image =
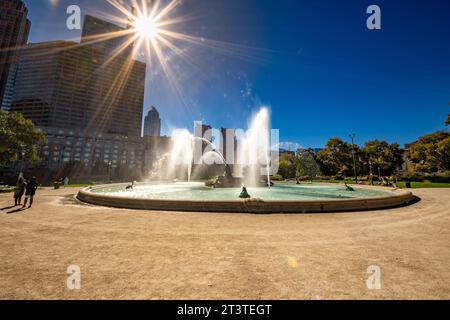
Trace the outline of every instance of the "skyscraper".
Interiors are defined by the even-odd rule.
[[[116,46],[120,41],[116,43],[106,40],[106,44],[85,42],[80,45],[75,42],[59,41],[31,44],[20,50],[20,56],[17,66],[17,72],[14,99],[12,106],[13,110],[22,113],[40,127],[68,128],[83,129],[94,135],[102,133],[141,137],[146,64],[141,62],[133,60],[131,56],[122,54],[112,57]],[[82,34],[93,36],[117,29],[124,30],[122,28],[93,17],[87,17]]]
[[[2,109],[8,111],[11,109],[12,103],[14,96],[15,82],[17,74],[17,64],[11,64],[10,67],[8,75],[4,93],[3,99],[0,103],[0,109]]]
[[[145,118],[144,125],[144,136],[155,136],[159,137],[161,134],[161,120],[159,114],[157,110],[153,105]]]
[[[130,26],[128,25],[124,28],[90,15],[86,15],[84,19],[84,23],[82,31],[81,40],[81,44],[88,44],[93,48],[110,54],[123,48],[121,54],[125,56],[130,54],[132,49],[132,43],[127,43],[127,40],[130,39],[130,33],[126,31]]]
[[[102,133],[117,134],[125,136],[141,136],[146,64],[119,56],[111,61],[109,55],[88,45],[80,46],[73,42],[61,41],[29,44],[25,49],[21,50],[17,73],[14,100],[12,104],[12,110],[21,113],[40,127],[70,128],[85,129],[93,134]]]
[[[0,107],[2,109],[4,97],[6,101],[6,106],[9,106],[12,98],[12,90],[14,86],[14,75],[10,77],[9,74],[11,67],[15,62],[17,58],[17,49],[21,46],[27,43],[29,33],[31,26],[31,22],[27,18],[28,10],[22,0],[1,0],[0,3]],[[8,77],[10,82],[7,89]],[[5,97],[5,93],[6,91],[7,97]]]

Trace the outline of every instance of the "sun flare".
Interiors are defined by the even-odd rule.
[[[155,0],[151,1],[145,0],[105,0],[119,12],[115,14],[101,14],[105,19],[121,25],[127,25],[126,29],[90,37],[85,44],[107,41],[116,38],[126,39],[119,47],[112,52],[106,64],[110,62],[125,52],[129,52],[129,61],[124,72],[128,72],[132,65],[132,59],[136,59],[144,62],[153,67],[153,75],[164,74],[170,85],[180,100],[186,105],[181,86],[178,80],[178,76],[171,63],[174,59],[179,58],[190,67],[202,71],[191,51],[196,47],[202,47],[209,50],[213,50],[219,53],[252,62],[263,59],[265,52],[256,48],[208,39],[198,35],[190,35],[182,31],[184,24],[195,18],[195,14],[183,14],[179,7],[183,4],[183,0]]]
[[[146,57],[150,59],[152,57],[156,58],[166,73],[168,68],[165,62],[167,54],[167,49],[180,56],[182,52],[174,43],[176,41],[183,41],[195,43],[193,38],[171,30],[173,26],[179,24],[185,20],[179,17],[171,17],[176,7],[180,4],[180,0],[172,0],[163,7],[160,0],[155,1],[150,4],[146,1],[131,0],[132,6],[128,7],[118,0],[106,0],[117,9],[125,16],[124,18],[114,17],[114,20],[128,25],[126,33],[130,35],[130,43],[126,44],[133,46],[137,54],[145,53]]]
[[[133,24],[134,32],[139,36],[137,37],[142,38],[148,40],[155,40],[156,37],[160,31],[157,24],[152,17],[148,17],[142,16],[140,17],[136,17],[134,22]]]

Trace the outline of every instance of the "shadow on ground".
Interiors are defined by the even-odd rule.
[[[77,197],[72,194],[68,194],[70,195],[65,195],[61,197],[61,199],[60,203],[64,205],[76,205],[88,207],[99,207],[95,205],[94,205],[78,200]]]
[[[19,206],[11,206],[2,208],[1,211],[4,211],[9,210],[11,211],[7,211],[6,213],[8,214],[12,214],[21,212],[25,211],[30,208],[28,207],[22,207],[22,205],[17,205]],[[19,207],[16,209],[13,208]],[[13,209],[15,210],[11,210],[9,209]]]

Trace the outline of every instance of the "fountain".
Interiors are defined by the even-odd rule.
[[[207,139],[194,136],[186,130],[177,130],[173,132],[172,145],[169,151],[163,154],[163,156],[155,162],[146,179],[147,182],[158,181],[178,181],[186,179],[187,183],[191,181],[193,175],[194,167],[195,144],[198,143],[205,144],[211,147],[213,149],[204,153],[200,158],[200,162],[204,167],[208,167],[207,163],[216,164],[219,162],[226,168],[219,174],[221,175],[226,173],[228,165],[222,154],[218,151],[214,149],[214,145]],[[210,160],[215,158],[217,160]]]
[[[216,183],[214,187],[224,188],[229,187],[239,187],[244,184],[249,187],[270,187],[270,159],[269,112],[266,108],[262,108],[251,121],[249,130],[244,133],[239,142],[237,150],[238,157],[237,163],[229,164],[224,157],[222,152],[218,151],[212,142],[205,138],[192,135],[187,129],[175,130],[172,134],[172,145],[169,151],[162,156],[155,164],[147,178],[148,183],[153,180],[176,180],[178,181],[186,179],[190,183],[193,173],[194,164],[197,170],[203,167],[209,167],[215,165],[222,165],[223,169],[221,173],[215,177]],[[206,145],[204,152],[199,156],[195,154],[197,145]],[[237,168],[238,173],[234,175],[231,165]],[[160,172],[164,172],[165,178],[161,179]],[[198,157],[200,163],[194,163]]]
[[[244,166],[242,174],[246,186],[266,186],[270,187],[270,159],[269,116],[269,110],[263,107],[258,114],[251,120],[250,128],[246,133],[239,153],[242,157],[241,162]],[[261,175],[266,177],[267,183],[261,183]],[[266,170],[264,175],[262,173],[263,167]]]
[[[359,186],[348,192],[346,186],[321,184],[300,185],[293,183],[278,183],[271,188],[270,176],[272,161],[269,133],[270,123],[269,111],[263,107],[252,119],[248,130],[239,137],[237,148],[237,163],[228,163],[223,155],[207,138],[194,136],[187,130],[176,130],[173,134],[172,143],[168,151],[156,161],[145,183],[133,184],[133,188],[127,188],[128,184],[117,184],[85,188],[78,193],[78,199],[93,204],[124,208],[172,211],[278,213],[330,212],[335,211],[363,210],[388,208],[413,202],[414,198],[411,192],[383,188]],[[199,172],[214,165],[220,167],[219,174],[206,182],[198,180]],[[195,154],[200,148],[202,155]]]

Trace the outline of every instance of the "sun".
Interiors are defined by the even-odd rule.
[[[211,50],[215,50],[223,54],[254,61],[254,56],[249,57],[248,51],[250,47],[207,39],[194,35],[190,35],[185,32],[181,32],[183,25],[197,16],[193,14],[180,15],[183,10],[177,8],[183,4],[184,0],[105,0],[120,13],[118,14],[104,14],[106,20],[126,26],[123,30],[92,36],[85,44],[94,43],[119,38],[124,41],[111,54],[109,58],[105,63],[109,63],[124,52],[128,53],[127,73],[131,69],[134,59],[142,61],[156,69],[152,74],[157,75],[161,70],[180,99],[184,103],[181,86],[178,82],[179,75],[173,70],[171,63],[175,58],[180,58],[191,67],[199,68],[191,51],[194,46],[202,47]]]
[[[153,18],[151,17],[136,17],[134,23],[133,22],[134,31],[139,38],[141,38],[154,41],[160,31],[157,24]]]
[[[203,46],[207,45],[204,40],[197,37],[187,35],[176,31],[180,24],[190,18],[177,15],[176,8],[182,3],[181,0],[171,0],[162,6],[162,0],[128,0],[132,4],[127,6],[123,0],[105,0],[120,12],[121,16],[108,15],[109,20],[127,25],[126,30],[103,35],[105,39],[126,36],[128,39],[121,47],[118,51],[124,51],[129,47],[133,47],[133,56],[146,57],[151,64],[155,58],[166,74],[171,72],[167,62],[171,56],[178,56],[189,61],[189,57],[185,53],[179,46],[179,42],[184,42]],[[91,41],[101,41],[101,39],[94,39]]]

